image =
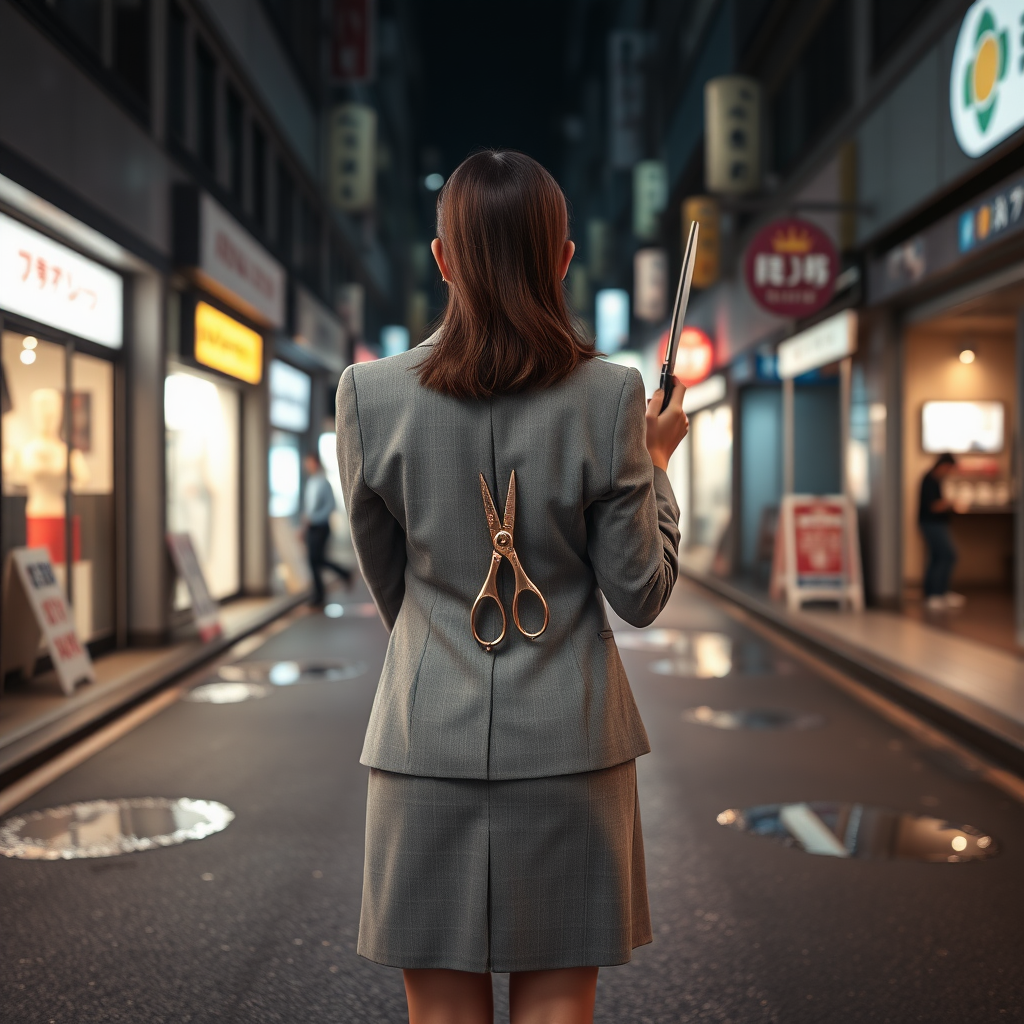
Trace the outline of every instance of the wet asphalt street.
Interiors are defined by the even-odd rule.
[[[774,646],[689,584],[683,583],[656,627],[683,631],[680,635],[620,631],[620,646],[654,750],[638,763],[655,942],[636,951],[631,965],[601,971],[598,1022],[946,1022],[1020,1020],[1024,1009],[1024,807],[957,762],[909,737],[787,650]],[[6,1024],[121,1022],[398,1022],[405,1019],[401,974],[356,956],[366,772],[357,759],[387,636],[378,620],[358,614],[366,593],[349,596],[341,618],[305,614],[246,657],[249,663],[304,659],[345,665],[344,677],[275,687],[264,698],[235,704],[176,703],[34,796],[19,811],[102,797],[185,796],[222,801],[237,815],[225,830],[200,841],[101,860],[34,861],[0,858],[0,1019]],[[995,840],[997,856],[966,864],[817,856],[718,823],[723,810],[804,801],[840,801],[930,815],[975,827]],[[704,708],[786,710],[820,717],[804,730],[724,730],[709,726]]]

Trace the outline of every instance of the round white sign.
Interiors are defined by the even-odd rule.
[[[1024,0],[980,0],[970,7],[963,20],[955,47],[950,78],[950,107],[953,127],[958,142],[964,152],[973,157],[980,156],[1024,126],[1024,45],[1021,38],[1024,15]]]

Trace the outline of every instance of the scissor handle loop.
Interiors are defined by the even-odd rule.
[[[489,651],[502,642],[506,635],[507,629],[507,617],[501,601],[496,597],[490,594],[481,593],[476,599],[471,610],[471,627],[474,639]],[[497,606],[502,618],[502,626],[500,634],[492,640],[486,640],[478,634],[476,626],[477,611],[485,600],[492,600]]]
[[[513,548],[508,555],[514,570],[516,587],[512,603],[512,612],[514,623],[521,634],[529,639],[536,639],[546,631],[549,621],[549,610],[547,602],[540,591],[524,571]],[[529,592],[536,596],[541,603],[544,613],[544,619],[541,628],[535,632],[529,632],[521,625],[519,614],[519,602],[523,592]]]
[[[497,571],[501,561],[501,554],[494,552],[485,582],[473,604],[470,617],[472,634],[475,640],[488,651],[502,642],[507,632],[507,616],[503,605],[498,594],[496,585]],[[476,622],[478,610],[484,601],[490,599],[496,604],[501,615],[502,625],[500,634],[492,640],[487,640],[481,637],[477,631]]]

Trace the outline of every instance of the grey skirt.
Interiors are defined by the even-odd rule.
[[[632,948],[652,941],[634,761],[590,773],[521,780],[493,781],[417,777],[371,769],[368,793],[366,848],[358,954],[378,963],[403,968],[441,968],[477,972],[505,972],[622,964],[630,960]]]

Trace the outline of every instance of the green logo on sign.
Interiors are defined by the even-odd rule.
[[[981,132],[986,132],[993,115],[998,96],[998,83],[1006,77],[1008,62],[1008,35],[1006,30],[998,31],[994,17],[987,8],[983,13],[976,30],[972,57],[965,69],[963,88],[963,98],[966,109],[973,109]]]

